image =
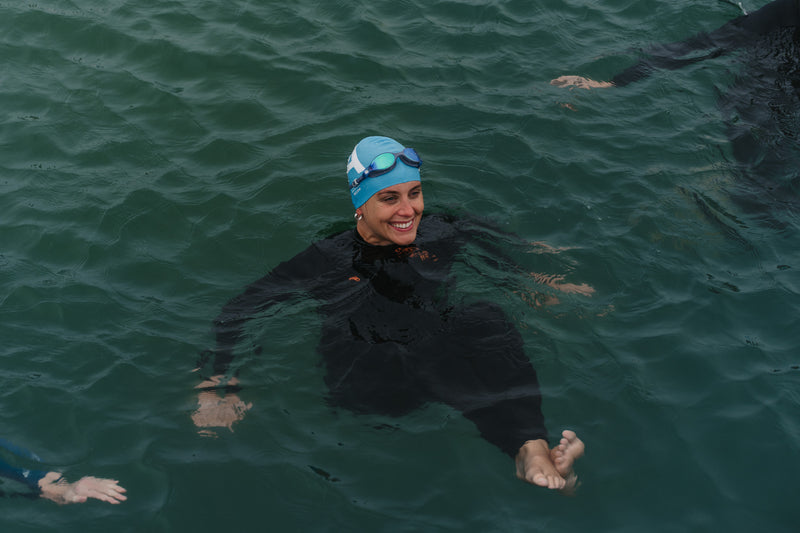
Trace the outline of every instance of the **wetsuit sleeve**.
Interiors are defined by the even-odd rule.
[[[213,322],[216,341],[215,350],[208,350],[202,353],[198,365],[204,378],[214,375],[221,375],[226,373],[233,358],[234,349],[242,334],[247,321],[264,312],[274,305],[310,290],[315,281],[321,278],[329,267],[329,259],[319,244],[315,244],[290,260],[279,265],[267,275],[246,287],[244,291],[226,304]]]
[[[503,262],[511,261],[510,257],[504,252],[502,247],[497,244],[500,242],[521,245],[527,244],[519,236],[500,229],[488,222],[479,219],[471,218],[467,218],[456,221],[457,228],[463,241],[475,243],[482,249],[492,256]]]
[[[41,491],[38,482],[48,473],[44,471],[40,471],[24,469],[13,467],[0,459],[0,477],[4,477],[27,485],[30,489],[37,493]]]
[[[642,79],[659,69],[674,70],[705,60],[722,56],[746,45],[756,38],[782,27],[797,27],[800,20],[800,0],[777,0],[752,13],[736,18],[710,33],[700,33],[684,41],[652,47],[640,61],[611,79],[616,86],[623,86]]]
[[[524,272],[524,269],[505,251],[509,246],[529,249],[530,243],[516,235],[498,228],[487,222],[477,219],[464,219],[458,221],[458,229],[460,238],[464,241],[477,245],[482,250],[482,259],[486,265],[499,270]],[[471,267],[475,268],[471,263],[466,264]],[[482,271],[477,272],[483,276]]]

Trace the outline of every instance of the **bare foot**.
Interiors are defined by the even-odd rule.
[[[574,470],[574,462],[583,455],[585,450],[585,445],[577,436],[575,432],[570,430],[566,430],[562,432],[562,438],[557,446],[550,451],[550,457],[553,464],[560,475],[565,481],[565,485],[561,491],[567,493],[573,493],[577,485],[578,478]]]
[[[546,488],[560,490],[566,486],[566,481],[558,471],[551,458],[551,452],[545,439],[527,441],[520,449],[516,458],[517,477],[529,483]]]
[[[517,477],[532,484],[546,488],[558,490],[566,494],[573,494],[578,484],[578,479],[574,469],[574,462],[584,454],[585,445],[577,436],[575,432],[570,430],[565,430],[559,443],[553,449],[549,449],[547,442],[542,439],[526,442],[520,449],[516,458]]]

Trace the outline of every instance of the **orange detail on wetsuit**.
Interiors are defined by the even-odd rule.
[[[399,256],[405,256],[409,258],[417,258],[423,261],[431,259],[434,261],[439,261],[435,254],[431,254],[428,250],[421,250],[414,246],[409,246],[407,247],[398,247],[394,252]]]

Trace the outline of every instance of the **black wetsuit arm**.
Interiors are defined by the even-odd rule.
[[[612,83],[617,86],[623,86],[642,79],[659,69],[674,70],[705,60],[722,56],[749,44],[755,39],[779,28],[797,27],[800,20],[800,0],[776,0],[754,12],[734,19],[710,33],[700,33],[684,41],[652,47],[645,57],[635,64],[612,78]],[[700,52],[705,52],[700,55],[692,55]]]
[[[498,228],[489,223],[480,220],[468,219],[462,230],[462,235],[467,241],[477,244],[482,251],[481,258],[485,266],[504,272],[514,273],[513,277],[495,281],[513,291],[518,290],[519,276],[526,276],[534,275],[534,280],[539,283],[557,288],[556,283],[549,282],[548,278],[559,280],[559,276],[536,275],[509,255],[507,251],[510,247],[527,252],[541,244],[527,241],[515,234]],[[486,274],[471,261],[465,264],[481,275]]]
[[[497,227],[488,221],[475,218],[465,218],[457,221],[457,227],[464,242],[471,242],[480,247],[486,254],[484,258],[492,267],[505,268],[510,266],[521,271],[521,268],[498,243],[527,246],[529,244],[518,236]]]
[[[7,463],[0,459],[0,477],[4,477],[24,484],[37,493],[41,492],[38,482],[48,473],[44,471],[29,470],[13,467]]]
[[[328,259],[318,243],[313,245],[290,260],[280,264],[267,275],[246,287],[244,291],[226,304],[213,322],[216,345],[215,349],[203,352],[198,365],[204,378],[226,374],[234,357],[234,350],[242,335],[247,322],[276,304],[308,291],[311,285],[329,269]]]

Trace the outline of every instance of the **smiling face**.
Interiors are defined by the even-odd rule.
[[[376,193],[365,203],[356,210],[357,214],[364,217],[358,221],[357,229],[362,238],[369,244],[378,245],[408,245],[414,242],[424,207],[423,195],[420,181],[410,181],[385,188]]]

